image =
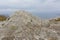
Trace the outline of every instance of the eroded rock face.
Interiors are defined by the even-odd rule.
[[[27,12],[23,11],[18,11],[20,12],[15,12],[15,14],[13,14],[7,22],[8,23],[3,24],[5,25],[0,29],[0,40],[60,40],[60,36],[57,32],[57,31],[51,28],[49,28],[50,26],[50,22],[47,20],[43,20],[38,18],[34,16],[33,16]]]

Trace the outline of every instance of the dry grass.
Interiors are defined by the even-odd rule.
[[[60,18],[56,18],[58,19],[55,19],[55,21],[60,21]]]
[[[8,18],[7,17],[0,15],[0,21],[4,21]]]

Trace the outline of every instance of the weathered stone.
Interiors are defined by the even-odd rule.
[[[14,37],[5,37],[0,40],[14,40]]]
[[[4,24],[2,28],[0,28],[0,39],[3,40],[60,40],[60,36],[59,31],[60,29],[58,27],[60,26],[56,27],[53,27],[52,24],[54,23],[50,24],[52,23],[48,20],[43,19],[35,17],[36,16],[33,16],[27,12],[23,11],[20,11],[16,12],[11,16],[9,20],[7,20],[5,24]],[[57,28],[57,29],[56,30],[56,28]],[[3,36],[3,37],[2,38],[2,36]],[[14,36],[14,37],[13,38],[13,36]]]

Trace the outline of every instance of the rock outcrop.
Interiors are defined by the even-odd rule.
[[[57,33],[59,32],[54,29],[50,28],[51,24],[49,20],[45,20],[40,18],[38,18],[34,16],[33,16],[27,12],[23,11],[17,11],[19,12],[15,12],[11,17],[10,15],[10,19],[6,21],[6,22],[0,29],[0,40],[60,40],[60,34]]]

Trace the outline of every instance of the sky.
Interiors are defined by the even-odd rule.
[[[0,12],[5,12],[7,12],[5,11],[10,12],[18,10],[25,10],[31,12],[35,14],[39,13],[37,14],[39,14],[43,13],[42,14],[48,13],[47,14],[55,13],[54,14],[58,13],[59,15],[60,11],[60,0],[0,0]],[[0,13],[0,14],[1,14],[2,13]]]

